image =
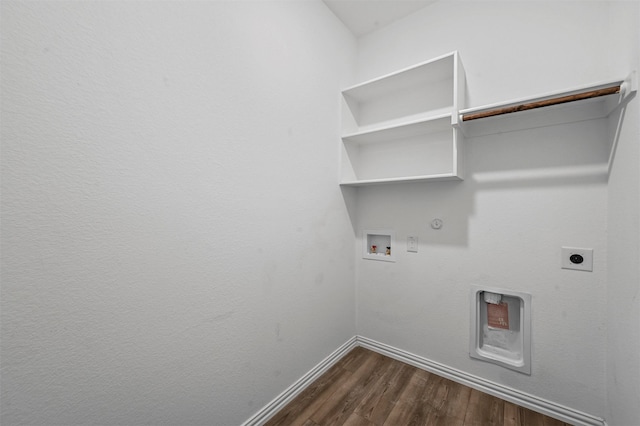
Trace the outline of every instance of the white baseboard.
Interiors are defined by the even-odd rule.
[[[543,399],[484,379],[427,359],[397,348],[360,336],[356,336],[357,345],[371,350],[381,354],[454,381],[488,394],[571,424],[583,426],[606,426],[606,422],[602,419]]]
[[[342,345],[294,383],[240,426],[256,426],[263,425],[281,409],[336,363],[351,350],[357,346],[357,336],[354,336]]]
[[[484,379],[427,359],[411,353],[376,341],[362,336],[355,336],[346,342],[288,388],[241,425],[242,426],[259,426],[265,423],[287,404],[357,345],[454,381],[488,394],[574,425],[587,426],[606,426],[606,422],[602,419],[543,399]]]

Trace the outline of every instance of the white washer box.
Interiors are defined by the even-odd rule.
[[[391,262],[395,262],[395,233],[391,230],[363,230],[363,258],[365,259],[386,261]],[[376,246],[374,251],[373,246]]]

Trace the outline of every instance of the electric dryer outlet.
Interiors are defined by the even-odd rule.
[[[562,247],[561,252],[562,253],[561,266],[564,269],[581,270],[591,272],[593,269],[593,249],[584,248]]]

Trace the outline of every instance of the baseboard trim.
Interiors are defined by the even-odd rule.
[[[357,336],[354,336],[342,345],[304,375],[250,418],[240,426],[256,426],[263,425],[281,409],[303,391],[309,385],[334,365],[344,356],[350,351],[357,346]]]
[[[499,384],[487,380],[464,372],[380,342],[358,335],[351,338],[304,375],[240,426],[259,426],[265,423],[287,404],[355,347],[360,346],[389,357],[449,379],[480,391],[568,423],[581,426],[607,426],[605,420]]]
[[[583,426],[606,426],[606,422],[602,419],[549,401],[481,378],[430,360],[411,353],[362,336],[356,336],[357,346],[361,346],[381,354],[433,373],[502,399],[568,423]]]

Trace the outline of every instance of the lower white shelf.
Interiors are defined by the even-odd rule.
[[[449,124],[447,128],[431,133],[421,133],[397,139],[363,142],[359,139],[343,138],[341,145],[341,161],[340,184],[347,186],[359,186],[401,182],[456,180],[463,180],[461,154],[462,141],[461,132]]]
[[[411,176],[402,177],[362,180],[346,181],[340,182],[340,186],[364,186],[384,184],[397,183],[403,182],[438,181],[464,180],[461,176],[450,174],[441,174],[437,175]]]

